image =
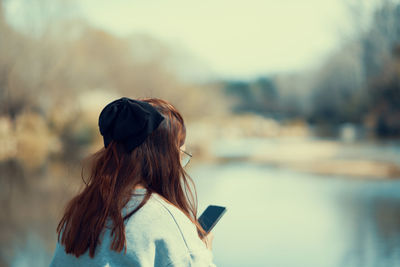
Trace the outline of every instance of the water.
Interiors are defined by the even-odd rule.
[[[209,204],[226,206],[228,211],[214,229],[214,259],[218,266],[274,266],[287,267],[296,266],[319,267],[400,266],[400,181],[396,180],[377,181],[365,180],[354,180],[332,176],[328,177],[296,172],[285,169],[240,162],[233,162],[223,165],[203,165],[194,167],[189,170],[197,185],[200,213]]]
[[[263,266],[286,267],[298,266],[317,267],[393,267],[400,266],[400,179],[387,180],[379,179],[374,180],[331,175],[318,175],[289,169],[290,166],[283,163],[304,160],[317,165],[320,158],[368,159],[399,164],[400,157],[400,144],[381,145],[367,144],[345,145],[329,142],[320,142],[316,140],[254,139],[244,140],[220,140],[212,146],[214,155],[225,159],[225,163],[211,164],[193,162],[188,169],[189,174],[193,177],[197,186],[200,213],[210,204],[225,206],[229,209],[213,231],[215,235],[213,247],[215,263],[220,267],[242,267]],[[14,206],[18,207],[8,221],[18,223],[23,230],[14,238],[15,244],[3,246],[0,255],[2,260],[6,260],[9,266],[17,267],[30,266],[47,266],[50,262],[56,240],[55,230],[61,210],[74,188],[71,184],[81,183],[77,171],[77,180],[70,184],[61,175],[71,172],[66,164],[60,168],[49,168],[47,174],[41,174],[43,179],[28,178],[25,190],[14,190]],[[255,155],[281,164],[270,164],[266,161],[256,161],[247,160]],[[14,229],[10,224],[7,229]],[[17,213],[22,207],[26,209]]]

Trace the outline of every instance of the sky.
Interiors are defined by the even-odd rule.
[[[342,38],[349,30],[349,20],[348,11],[341,0],[248,0],[244,1],[224,0],[204,0],[200,1],[180,0],[148,0],[144,1],[124,0],[103,1],[95,0],[81,0],[80,5],[81,11],[91,23],[121,36],[125,36],[134,33],[144,33],[186,50],[190,54],[200,63],[218,76],[243,78],[273,73],[297,71],[312,67],[341,44]]]
[[[351,32],[351,19],[349,10],[345,4],[346,0],[203,0],[199,1],[185,0],[115,0],[111,1],[99,0],[80,0],[75,2],[78,11],[89,23],[122,37],[137,33],[149,35],[188,55],[192,64],[187,67],[195,70],[206,69],[206,73],[219,77],[234,78],[248,78],[276,73],[300,71],[317,66],[325,58],[342,44]],[[25,0],[7,0],[11,17],[18,18],[18,1],[22,6]]]

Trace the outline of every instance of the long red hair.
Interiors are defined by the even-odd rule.
[[[94,257],[97,245],[101,242],[100,237],[109,217],[113,222],[111,234],[114,237],[110,249],[119,252],[126,248],[125,229],[124,221],[130,217],[145,204],[153,193],[159,194],[182,211],[196,225],[200,238],[205,233],[197,219],[197,196],[193,181],[180,164],[180,147],[184,144],[186,136],[186,130],[183,118],[174,106],[164,100],[151,98],[139,100],[149,103],[159,111],[165,118],[156,130],[149,135],[144,142],[130,153],[126,153],[120,143],[112,142],[105,148],[101,149],[89,157],[90,169],[89,176],[82,191],[69,202],[62,218],[57,227],[58,239],[64,245],[66,253],[71,253],[78,257],[88,250],[90,257]],[[137,208],[123,217],[121,211],[132,196],[132,189],[139,184],[144,185],[147,189],[145,197]]]

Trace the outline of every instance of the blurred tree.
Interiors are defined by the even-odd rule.
[[[382,5],[378,7],[373,14],[368,32],[361,37],[360,42],[363,48],[362,63],[365,69],[366,77],[372,77],[378,74],[379,75],[384,69],[385,62],[392,59],[393,53],[392,55],[393,50],[400,42],[400,4],[393,1],[387,1],[382,1]]]
[[[311,98],[312,102],[312,107],[309,119],[311,122],[319,124],[331,124],[336,125],[347,122],[357,123],[361,123],[361,117],[363,109],[363,94],[361,88],[363,81],[361,66],[358,61],[359,47],[355,44],[350,44],[339,52],[333,55],[318,72]]]
[[[383,66],[384,71],[380,74],[370,78],[368,83],[369,103],[369,109],[366,118],[367,123],[373,128],[376,136],[381,137],[400,137],[400,43],[393,51],[393,57],[390,61],[386,62]]]
[[[400,4],[393,1],[383,1],[374,11],[368,28],[364,28],[360,13],[364,8],[364,3],[360,1],[354,1],[351,6],[351,10],[355,13],[354,26],[357,31],[356,37],[351,39],[340,49],[330,57],[316,74],[316,78],[311,97],[311,103],[312,107],[308,115],[310,122],[331,127],[333,130],[340,124],[348,122],[371,127],[374,133],[379,137],[399,136],[400,130],[397,121],[400,121],[399,112],[400,108],[399,101],[399,80],[397,48],[400,44]],[[354,8],[359,5],[359,9]]]
[[[400,137],[400,4],[392,1],[384,1],[382,5],[374,14],[370,32],[361,41],[364,48],[363,63],[367,77],[367,88],[366,92],[369,96],[368,109],[366,121],[374,130],[375,135],[379,137]]]
[[[255,80],[247,82],[243,81],[226,81],[223,86],[226,94],[235,99],[235,103],[233,106],[233,110],[236,112],[245,112],[247,111],[259,113],[265,115],[273,115],[279,111],[279,95],[274,81],[270,78],[265,77],[261,77]]]

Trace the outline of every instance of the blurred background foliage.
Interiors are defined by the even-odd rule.
[[[195,58],[172,45],[163,42],[145,33],[138,33],[122,37],[92,25],[75,13],[75,1],[59,0],[38,0],[33,4],[26,0],[22,8],[24,16],[18,20],[23,27],[15,27],[6,16],[6,8],[12,0],[1,0],[0,6],[0,197],[3,214],[0,218],[0,266],[25,266],[29,260],[35,259],[34,267],[46,265],[54,247],[55,226],[65,203],[81,186],[80,165],[85,156],[102,147],[102,139],[98,132],[97,120],[99,113],[106,103],[121,96],[136,98],[145,97],[156,97],[168,100],[182,112],[188,125],[188,142],[198,161],[223,163],[237,158],[258,163],[289,167],[298,171],[327,175],[339,174],[351,177],[400,178],[400,164],[393,154],[369,157],[361,150],[353,157],[354,150],[345,150],[349,142],[369,142],[390,146],[400,138],[400,4],[395,1],[383,1],[372,13],[370,27],[365,27],[358,15],[363,9],[363,1],[353,1],[346,6],[352,13],[354,34],[343,37],[344,43],[322,61],[317,68],[297,72],[269,74],[250,79],[230,78],[188,79],[183,73],[201,71],[197,69],[190,70]],[[232,138],[274,138],[279,137],[304,137],[304,143],[279,143],[279,149],[252,155],[237,155],[233,152],[222,153],[213,141],[228,140]],[[338,151],[347,156],[333,161]],[[226,147],[235,148],[237,139]],[[25,258],[17,257],[19,251],[23,251]],[[311,142],[307,141],[309,137],[316,138]],[[350,154],[351,160],[343,160]]]
[[[400,91],[399,87],[400,67],[400,7],[398,3],[387,1],[374,12],[370,28],[358,31],[354,36],[348,37],[346,42],[331,55],[326,58],[318,69],[310,73],[282,74],[269,77],[262,77],[250,82],[236,81],[227,81],[223,83],[225,92],[238,98],[239,102],[234,107],[234,111],[249,111],[269,116],[273,114],[277,119],[288,119],[299,118],[328,131],[320,132],[329,136],[336,136],[338,126],[345,123],[353,123],[365,128],[371,138],[398,138],[400,129]],[[354,17],[354,27],[361,28],[361,22]],[[354,10],[362,9],[362,4],[356,6],[350,5]]]
[[[318,70],[292,74],[279,74],[257,78],[253,80],[224,80],[216,79],[204,82],[186,81],[179,76],[179,51],[149,36],[138,34],[122,38],[90,25],[82,19],[67,16],[72,1],[38,1],[37,10],[29,10],[30,17],[25,19],[29,31],[19,31],[10,26],[5,17],[3,3],[0,10],[1,49],[0,54],[0,107],[2,135],[11,137],[17,141],[7,142],[1,152],[0,157],[4,159],[17,155],[17,145],[24,137],[16,133],[36,127],[39,135],[52,135],[54,139],[44,138],[44,145],[37,145],[50,152],[68,153],[68,146],[74,154],[75,149],[94,142],[98,135],[95,120],[99,108],[111,98],[121,95],[132,97],[146,97],[155,96],[169,100],[179,107],[188,119],[232,113],[239,114],[249,112],[276,119],[281,121],[299,119],[320,128],[319,135],[337,136],[337,128],[346,123],[352,123],[360,127],[365,134],[372,138],[398,138],[400,134],[399,72],[400,60],[400,6],[387,0],[374,12],[370,28],[361,30],[347,41],[323,62]],[[26,115],[36,122],[30,126],[24,125]],[[87,121],[75,119],[80,116]]]

